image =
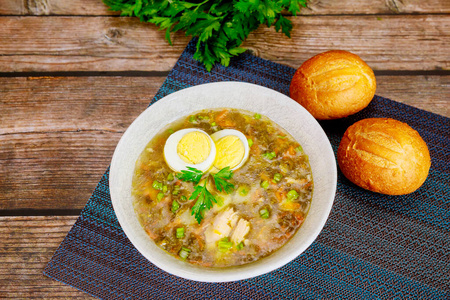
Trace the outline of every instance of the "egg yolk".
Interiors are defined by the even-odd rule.
[[[229,135],[224,137],[220,139],[216,142],[216,152],[217,150],[216,158],[213,164],[215,168],[219,169],[219,170],[228,166],[231,168],[233,168],[239,164],[242,160],[244,156],[245,151],[244,146],[241,140],[236,136]]]
[[[195,131],[188,133],[182,137],[177,146],[177,153],[182,160],[187,163],[192,164],[199,164],[207,159],[211,151],[211,146],[209,138],[205,134],[200,132]]]

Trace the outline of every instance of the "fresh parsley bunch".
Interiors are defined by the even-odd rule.
[[[269,27],[274,26],[277,32],[280,30],[289,37],[292,26],[292,22],[282,15],[282,11],[286,10],[295,16],[299,11],[301,6],[306,7],[306,0],[226,0],[206,1],[193,0],[189,1],[173,0],[102,0],[114,11],[122,11],[121,15],[139,17],[142,22],[149,22],[155,24],[166,31],[166,40],[172,45],[170,34],[182,30],[188,35],[198,38],[194,58],[204,64],[209,72],[217,61],[225,66],[229,66],[230,58],[247,50],[240,46],[247,36],[261,24],[265,24]]]

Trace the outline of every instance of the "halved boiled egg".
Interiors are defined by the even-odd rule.
[[[216,132],[210,136],[215,143],[216,147],[216,156],[213,165],[213,169],[220,170],[228,166],[233,170],[240,168],[246,161],[249,155],[249,148],[248,141],[245,135],[241,132],[237,130],[231,129],[227,129]]]
[[[216,149],[215,144],[209,135],[205,132],[199,129],[193,128],[189,128],[180,130],[171,134],[167,140],[164,147],[164,157],[166,162],[171,169],[177,172],[188,169],[186,167],[192,167],[204,172],[208,170],[212,165],[215,159],[216,153]]]

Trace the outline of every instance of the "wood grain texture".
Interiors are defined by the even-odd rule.
[[[164,77],[42,77],[30,78],[20,77],[18,78],[0,78],[0,111],[5,112],[0,115],[0,209],[14,210],[19,209],[80,209],[84,207],[97,183],[109,164],[116,145],[125,129],[145,108],[163,81]],[[450,117],[449,94],[450,76],[377,76],[378,85],[377,94]]]
[[[344,0],[340,1],[330,0],[310,0],[307,7],[302,9],[301,14],[305,15],[324,14],[332,15],[353,14],[407,14],[414,13],[425,14],[446,13],[450,12],[450,2],[446,0],[431,0],[427,1],[413,0]],[[0,15],[114,15],[118,13],[109,11],[102,1],[98,0],[84,1],[86,0],[74,0],[70,1],[62,0],[0,0]]]
[[[82,131],[78,132],[65,132],[0,135],[0,182],[0,209],[6,209],[10,210],[28,208],[43,210],[48,209],[80,209],[85,205],[97,184],[110,162],[116,145],[122,134],[103,131]]]
[[[0,65],[0,72],[108,71],[167,71],[172,68],[189,39],[181,33],[176,33],[174,46],[169,46],[164,39],[164,33],[157,30],[155,26],[141,23],[135,18],[99,17],[2,17],[0,21]],[[446,15],[418,15],[398,16],[377,16],[308,16],[291,18],[294,24],[291,40],[273,29],[262,26],[250,35],[243,46],[248,48],[257,56],[297,68],[305,60],[321,52],[333,49],[349,50],[357,54],[375,70],[448,70],[450,66],[450,23]]]
[[[5,134],[17,133],[26,134],[31,132],[38,133],[67,132],[100,131],[115,133],[122,133],[136,117],[145,109],[164,81],[165,77],[154,76],[150,77],[125,77],[115,76],[113,77],[34,77],[0,78],[0,109],[2,113],[0,117],[0,135]]]
[[[71,16],[86,15],[98,16],[107,15],[117,15],[120,13],[110,11],[106,5],[105,6],[101,0],[93,0],[89,1],[83,0],[73,0],[69,1],[65,0],[0,0],[0,15],[34,15],[38,16],[49,15],[73,15]]]
[[[80,209],[86,203],[97,183],[109,164],[116,145],[122,134],[129,125],[146,107],[163,82],[163,77],[39,77],[35,78],[0,78],[0,125],[0,209]]]
[[[296,68],[309,58],[319,53],[335,49],[350,51],[358,55],[374,70],[448,70],[450,66],[450,36],[450,24],[448,16],[429,16],[359,16],[349,17],[345,16],[301,17],[292,19],[294,24],[291,39],[272,30],[262,27],[250,34],[248,38],[243,45],[257,55],[269,60]]]
[[[400,102],[447,117],[450,117],[450,76],[427,76],[419,75],[417,76],[377,76],[377,87],[376,94]]]
[[[325,15],[363,14],[423,14],[446,13],[450,12],[450,3],[445,0],[433,0],[429,1],[413,0],[357,0],[359,1],[349,0],[336,1],[334,0],[309,0],[306,8],[301,10],[301,14],[306,15],[316,15],[320,14]]]
[[[164,38],[164,31],[158,31],[155,25],[141,23],[135,18],[109,17],[39,17],[5,17],[0,19],[0,27],[4,28],[0,33],[0,72],[69,71],[167,71],[171,69],[188,42],[188,38],[176,33],[173,46],[168,45]],[[28,28],[33,28],[32,32]]]
[[[94,298],[69,286],[49,278],[43,275],[43,271],[46,265],[76,220],[75,216],[59,217],[0,217],[0,238],[2,242],[0,244],[0,299],[35,299],[42,298],[49,299],[53,298],[66,299],[94,299]]]

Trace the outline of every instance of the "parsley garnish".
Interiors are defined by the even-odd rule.
[[[203,218],[204,211],[211,209],[214,203],[224,202],[219,199],[219,201],[209,192],[206,186],[206,179],[202,185],[198,184],[203,174],[200,170],[188,166],[188,170],[182,170],[181,173],[177,174],[177,178],[178,178],[184,181],[189,181],[194,183],[195,185],[194,191],[188,200],[196,200],[196,202],[191,209],[191,215],[195,215],[194,216],[199,224]],[[211,176],[214,182],[216,187],[220,192],[224,191],[228,194],[234,190],[234,185],[226,180],[232,179],[233,173],[230,167],[225,167],[215,174]]]
[[[225,167],[217,173],[212,176],[214,180],[216,188],[221,192],[223,191],[229,194],[234,190],[234,185],[226,181],[232,178],[233,174],[233,173],[230,167]]]
[[[196,219],[199,224],[203,218],[203,212],[207,209],[211,209],[213,205],[212,202],[217,203],[217,202],[213,195],[208,191],[206,187],[206,182],[203,186],[199,185],[195,186],[195,190],[189,199],[192,200],[198,199],[194,205],[191,209],[191,215],[194,215]]]
[[[172,45],[170,35],[180,30],[188,36],[198,37],[194,58],[204,64],[209,72],[217,61],[225,66],[229,66],[230,58],[247,50],[240,46],[250,33],[258,28],[261,23],[269,27],[274,26],[277,32],[281,30],[289,38],[293,23],[282,15],[282,10],[288,10],[292,15],[296,15],[300,10],[300,6],[306,7],[307,0],[280,0],[268,1],[236,0],[196,1],[166,0],[157,1],[151,0],[102,0],[112,11],[121,11],[121,16],[138,16],[142,22],[149,22],[157,25],[162,30],[166,30],[165,39]]]
[[[193,182],[194,184],[198,184],[203,174],[203,172],[195,168],[189,167],[186,168],[189,170],[182,170],[181,173],[177,174],[177,178],[181,179],[180,180]]]

